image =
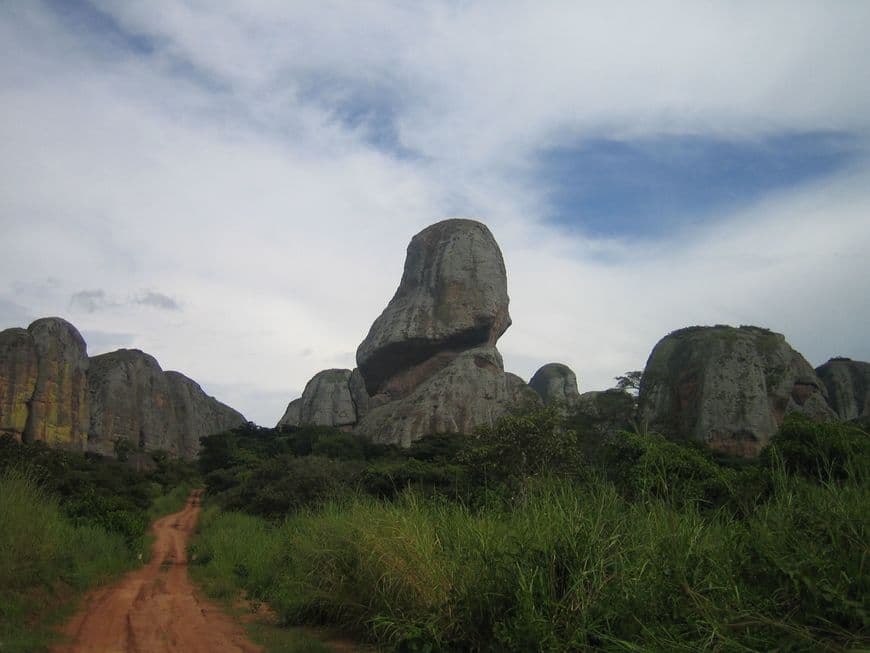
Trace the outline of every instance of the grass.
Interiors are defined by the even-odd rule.
[[[284,624],[318,623],[335,625],[396,651],[555,651],[578,650],[625,651],[847,651],[870,647],[868,559],[870,492],[866,483],[821,483],[777,472],[773,496],[742,519],[727,511],[700,511],[697,505],[650,496],[628,500],[602,479],[579,485],[556,481],[534,482],[509,510],[500,506],[471,510],[458,503],[406,494],[393,504],[366,497],[354,497],[292,516],[277,525],[252,516],[207,510],[196,546],[201,574],[220,595],[246,589],[255,600],[267,601]]]
[[[61,605],[70,594],[83,590],[135,564],[134,557],[123,536],[92,525],[73,526],[60,510],[56,497],[48,492],[27,472],[9,468],[0,474],[0,587],[0,651],[35,651],[46,647],[55,638],[48,624],[64,614]],[[38,623],[34,623],[34,614],[43,616]]]

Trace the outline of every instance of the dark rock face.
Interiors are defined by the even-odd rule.
[[[529,384],[541,397],[545,405],[557,404],[567,408],[575,406],[580,396],[576,375],[570,368],[563,364],[557,363],[550,363],[541,367],[532,377]]]
[[[494,347],[484,345],[461,352],[446,365],[421,383],[407,396],[371,409],[357,426],[356,430],[376,442],[398,444],[405,446],[426,434],[444,432],[469,433],[481,424],[491,424],[516,405],[518,397],[529,396],[517,384],[515,375],[505,375],[500,354]]]
[[[636,398],[624,390],[615,389],[600,391],[593,391],[580,394],[575,404],[573,414],[579,422],[594,428],[598,432],[603,434],[630,429],[636,413],[637,405]]]
[[[142,450],[164,450],[175,456],[182,455],[181,434],[176,417],[169,383],[158,363],[153,357],[139,350],[122,349],[114,352],[92,357],[89,377],[91,397],[90,450],[108,455],[112,453],[114,439],[119,438]]]
[[[38,362],[36,383],[30,403],[23,438],[25,442],[42,441],[53,446],[62,446],[75,449],[84,449],[86,445],[89,419],[89,402],[87,373],[89,365],[85,342],[76,328],[61,318],[52,317],[36,320],[27,329],[32,337]]]
[[[341,427],[349,427],[357,422],[356,408],[350,391],[351,369],[331,369],[319,372],[307,383],[301,399],[292,402],[277,426],[298,426],[302,424],[308,424]]]
[[[787,413],[800,412],[814,419],[827,420],[836,417],[826,402],[826,388],[807,361],[789,346],[782,335],[755,327],[692,327],[674,332],[662,339],[652,351],[642,377],[639,399],[640,421],[670,437],[696,439],[706,443],[713,449],[740,456],[755,456],[767,443]]]
[[[870,363],[843,358],[834,358],[816,369],[816,373],[825,385],[830,405],[839,418],[843,420],[850,420],[870,416]]]
[[[414,236],[408,248],[404,271],[398,290],[386,308],[373,324],[368,335],[358,348],[357,363],[370,397],[385,393],[391,401],[410,395],[417,386],[446,367],[465,350],[485,345],[493,346],[510,324],[505,267],[500,249],[488,228],[477,221],[454,219],[436,223]]]
[[[29,330],[18,328],[12,328],[0,332],[0,435],[9,434],[20,442],[25,430],[28,414],[28,406],[36,387],[38,371],[38,362],[35,344]]]
[[[169,388],[171,401],[174,410],[177,429],[181,436],[179,449],[181,456],[188,460],[193,459],[198,455],[200,447],[200,438],[232,429],[246,423],[245,417],[237,411],[206,394],[197,383],[179,372],[167,371],[165,375]]]

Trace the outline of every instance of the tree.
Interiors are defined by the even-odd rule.
[[[614,377],[617,382],[616,388],[636,395],[638,393],[643,372],[639,370],[625,372],[625,375]]]

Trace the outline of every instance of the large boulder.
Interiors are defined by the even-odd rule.
[[[671,333],[657,344],[649,357],[640,385],[639,412],[642,423],[671,437],[696,439],[709,445],[712,449],[739,456],[755,456],[775,432],[787,413],[799,412],[818,420],[834,419],[835,415],[827,404],[825,387],[807,361],[786,342],[784,336],[758,327],[742,326],[738,328],[720,325],[713,327],[691,327]]]
[[[138,349],[122,349],[91,358],[91,367],[88,374],[91,395],[90,450],[107,455],[112,455],[115,439],[125,440],[130,447],[144,451],[163,450],[176,457],[183,454],[182,436],[173,403],[173,393],[168,380],[156,359]]]
[[[422,383],[446,367],[465,350],[485,345],[492,347],[510,324],[505,266],[500,249],[488,228],[479,222],[462,219],[451,219],[434,224],[414,236],[408,248],[402,279],[394,296],[382,314],[377,318],[357,352],[357,363],[370,397],[385,394],[388,400],[400,399],[411,394]]]
[[[170,397],[174,411],[177,431],[180,435],[178,450],[181,456],[189,460],[194,459],[198,454],[200,447],[200,438],[235,428],[247,422],[242,414],[205,393],[199,384],[181,373],[167,370],[164,374],[169,387]]]
[[[849,420],[870,416],[870,362],[856,361],[846,358],[834,358],[816,369],[816,373],[825,385],[827,390],[829,403],[840,419]]]
[[[53,446],[60,446],[75,449],[84,449],[86,445],[89,419],[89,401],[87,373],[89,365],[85,341],[75,327],[61,318],[51,317],[37,320],[28,327],[37,356],[37,378],[31,399],[23,438],[25,442],[42,441]]]
[[[578,389],[578,383],[575,373],[566,365],[559,363],[550,363],[540,367],[528,383],[541,397],[545,405],[555,404],[568,408],[575,406],[580,396]]]
[[[349,427],[357,422],[356,408],[350,390],[351,369],[330,369],[319,372],[308,382],[298,403],[292,402],[277,426],[295,426],[306,424],[341,427]]]
[[[27,422],[29,404],[36,387],[38,372],[38,361],[35,344],[32,336],[28,330],[20,328],[12,328],[0,332],[0,435],[12,435],[16,440],[21,441]]]
[[[529,396],[516,381],[519,377],[505,374],[501,356],[495,347],[485,345],[458,353],[448,364],[424,380],[407,396],[370,409],[357,426],[357,431],[375,442],[408,446],[415,440],[427,434],[440,432],[469,433],[479,426],[492,424],[516,405],[519,397]]]

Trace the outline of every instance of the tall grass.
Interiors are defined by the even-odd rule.
[[[198,546],[206,570],[267,600],[286,623],[328,623],[355,630],[393,650],[420,651],[650,651],[837,651],[870,646],[868,558],[870,492],[866,484],[819,483],[777,472],[773,496],[744,519],[651,495],[627,501],[610,483],[600,479],[580,485],[557,481],[536,482],[511,509],[495,506],[472,511],[459,504],[407,494],[392,504],[361,496],[330,503],[319,510],[298,514],[277,525],[244,515],[207,512]]]
[[[107,577],[123,570],[133,564],[133,555],[123,536],[92,525],[74,526],[60,511],[56,497],[45,490],[27,471],[11,468],[0,473],[0,651],[34,651],[45,645],[50,637],[45,631],[35,630],[30,622],[31,616],[54,602],[52,597],[59,581],[75,590],[82,590]]]

